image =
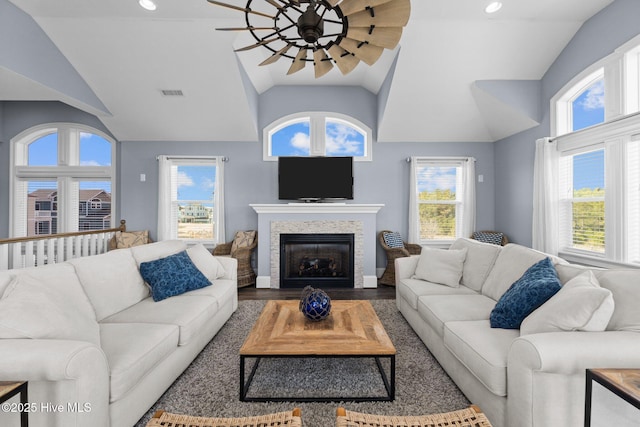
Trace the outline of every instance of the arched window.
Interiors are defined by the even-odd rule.
[[[555,104],[556,117],[556,135],[561,135],[580,130],[595,125],[605,122],[605,93],[604,68],[599,68],[583,77],[582,77],[561,95],[557,97]]]
[[[114,225],[112,197],[115,186],[115,141],[98,130],[76,124],[48,124],[34,127],[23,132],[11,140],[12,160],[12,202],[11,233],[15,237],[110,228]]]
[[[372,132],[367,126],[349,116],[333,113],[311,113],[307,112],[287,116],[275,121],[266,127],[263,132],[264,160],[276,160],[280,156],[350,156],[357,160],[371,160],[371,150]]]

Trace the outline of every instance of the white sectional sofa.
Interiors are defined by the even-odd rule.
[[[165,241],[44,266],[0,272],[0,380],[29,380],[30,427],[126,427],[135,424],[211,340],[237,308],[237,266],[235,258],[214,257],[201,245],[189,248],[182,241]],[[154,302],[139,270],[140,264],[184,251],[212,285]],[[0,412],[0,425],[19,425],[18,413]]]
[[[589,368],[638,368],[640,364],[640,270],[593,270],[597,283],[613,300],[607,299],[609,309],[600,332],[590,331],[592,322],[606,309],[604,301],[593,313],[584,313],[585,304],[578,303],[579,298],[567,299],[569,287],[557,293],[522,323],[522,330],[492,328],[489,321],[491,313],[500,297],[533,265],[549,256],[514,243],[502,247],[459,238],[449,249],[466,250],[459,287],[433,283],[416,278],[416,269],[419,265],[420,255],[396,259],[396,288],[398,308],[434,356],[471,402],[480,406],[495,427],[583,427],[585,402],[585,370]],[[570,278],[592,276],[585,269],[550,256],[563,289]],[[562,325],[562,331],[536,333],[534,323],[549,321]],[[570,325],[574,315],[583,319],[582,326]],[[566,309],[558,309],[562,300]]]

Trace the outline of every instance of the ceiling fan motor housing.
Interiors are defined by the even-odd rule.
[[[324,24],[322,19],[316,12],[312,2],[307,8],[306,11],[301,14],[297,22],[298,29],[298,33],[306,42],[311,44],[317,42],[324,32]]]

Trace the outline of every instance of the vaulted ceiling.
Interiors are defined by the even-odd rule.
[[[137,0],[0,0],[0,89],[0,100],[58,100],[96,115],[118,140],[258,141],[259,137],[253,104],[256,97],[275,86],[299,86],[302,93],[307,86],[360,86],[378,96],[380,115],[376,130],[379,141],[494,141],[538,124],[539,118],[539,80],[583,23],[614,0],[503,0],[504,7],[492,16],[483,12],[488,0],[413,0],[410,20],[396,49],[386,51],[372,67],[361,62],[352,73],[344,76],[336,69],[315,80],[312,66],[287,77],[290,61],[279,61],[271,66],[257,66],[272,53],[263,48],[235,53],[233,49],[252,43],[247,33],[215,31],[217,27],[245,26],[243,13],[209,4],[206,0],[156,0],[157,10],[150,12],[139,7]],[[514,103],[498,95],[510,90],[522,98]],[[184,96],[164,96],[161,90],[180,90]],[[225,0],[229,3],[244,7],[244,0]]]

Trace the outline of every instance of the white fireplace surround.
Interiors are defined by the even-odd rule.
[[[297,233],[321,234],[348,233],[354,234],[354,288],[377,288],[376,264],[376,214],[384,205],[378,204],[314,203],[291,203],[287,204],[253,204],[249,205],[258,213],[258,270],[256,288],[280,288],[280,234]]]

